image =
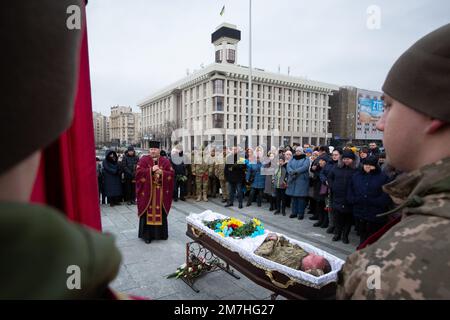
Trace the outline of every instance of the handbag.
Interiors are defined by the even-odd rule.
[[[329,194],[328,193],[328,186],[324,184],[321,184],[320,190],[319,193],[321,196]]]

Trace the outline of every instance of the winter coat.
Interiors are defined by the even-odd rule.
[[[243,183],[245,179],[245,175],[246,165],[243,163],[238,163],[239,159],[240,159],[239,155],[233,155],[233,154],[228,156],[226,161],[225,168],[225,178],[227,182],[234,183]]]
[[[254,188],[260,189],[264,189],[266,176],[262,175],[261,174],[262,163],[261,162],[257,162],[257,163],[250,164],[248,165],[248,169],[246,175],[246,180],[251,182],[251,187]]]
[[[115,197],[122,196],[121,172],[122,173],[120,165],[116,162],[112,162],[109,158],[109,154],[114,153],[117,159],[117,153],[111,150],[107,152],[102,165],[103,166],[104,188],[104,192],[105,196],[110,197]]]
[[[328,183],[328,176],[331,171],[338,163],[338,161],[335,161],[331,160],[331,161],[327,163],[325,167],[320,171],[319,176],[320,180],[324,183]]]
[[[325,200],[326,195],[321,195],[320,192],[323,184],[325,186],[325,182],[320,179],[320,175],[321,173],[325,168],[326,167],[322,168],[318,165],[316,169],[313,172],[312,184],[313,192],[313,198],[317,201],[321,201]]]
[[[271,174],[267,174],[263,176],[265,176],[265,180],[264,193],[272,196],[273,195],[275,194],[274,186],[272,182],[273,178],[273,175]],[[267,160],[263,162],[263,167],[266,168],[266,173],[273,172],[274,172],[274,170],[271,166],[275,167],[275,165],[274,160],[267,159]]]
[[[309,174],[310,160],[303,155],[298,160],[294,158],[290,160],[287,166],[287,171],[289,175],[288,186],[286,190],[286,195],[294,197],[304,197],[308,196],[309,182]]]
[[[344,164],[340,161],[330,172],[328,175],[328,183],[330,187],[331,191],[332,207],[335,210],[351,212],[352,209],[350,204],[347,201],[347,194],[348,186],[352,177],[356,172],[355,165],[355,161],[351,167],[344,166]]]
[[[128,153],[123,157],[122,161],[122,165],[123,171],[125,173],[125,177],[130,179],[134,179],[135,177],[135,172],[137,163],[139,160],[139,159],[136,155],[132,156],[129,156]]]
[[[384,222],[386,218],[376,218],[376,215],[388,211],[391,204],[391,198],[382,190],[382,186],[389,182],[388,176],[383,173],[378,166],[374,172],[366,173],[363,169],[354,174],[351,179],[348,187],[347,198],[348,203],[352,205],[354,217],[357,218],[372,222]]]
[[[182,153],[180,153],[180,157],[177,157],[176,162],[175,164],[170,156],[170,162],[173,169],[174,169],[175,177],[179,175],[183,176],[187,176],[187,171],[186,166],[184,163],[184,158]]]
[[[374,156],[379,157],[380,153],[381,153],[378,147],[374,148],[376,149],[371,149],[369,148],[368,156]]]

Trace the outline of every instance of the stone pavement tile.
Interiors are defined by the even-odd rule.
[[[220,300],[259,300],[258,298],[252,295],[248,292],[244,290],[243,290],[236,292],[220,298],[222,299]]]
[[[174,294],[178,294],[180,293],[178,289],[171,285],[169,281],[172,279],[167,279],[163,278],[165,279],[161,279],[150,282],[150,281],[143,283],[140,287],[141,290],[145,290],[144,295],[146,297],[154,299],[162,298],[162,297]],[[191,290],[190,287],[189,290]]]
[[[101,223],[103,228],[108,227],[113,227],[114,225],[109,217],[105,216],[102,215],[101,219]]]
[[[206,274],[200,278],[195,282],[195,286],[201,291],[209,292],[213,292],[217,297],[221,298],[225,296],[243,291],[243,289],[235,285],[231,279],[233,277],[222,271],[217,271],[209,274]]]
[[[120,232],[125,238],[132,240],[132,239],[136,239],[138,236],[138,230],[137,228],[133,228],[131,229],[127,229]]]
[[[189,295],[173,294],[159,298],[159,300],[219,300],[219,298],[213,294],[203,293],[194,293],[195,294]]]
[[[112,287],[116,290],[121,292],[139,287],[139,285],[128,273],[125,266],[122,266],[120,270],[118,275],[111,284],[111,288]]]

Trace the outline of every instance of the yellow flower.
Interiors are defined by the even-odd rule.
[[[252,219],[252,220],[255,226],[257,226],[261,224],[260,220],[259,220],[255,218]]]
[[[224,237],[224,233],[223,232],[219,232],[218,234],[223,237]]]

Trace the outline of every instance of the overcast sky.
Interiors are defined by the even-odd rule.
[[[339,85],[352,85],[363,89],[380,90],[386,75],[396,58],[419,38],[438,27],[450,22],[450,0],[252,0],[253,66],[277,73],[279,64],[282,73],[286,73],[289,66],[292,75]],[[235,24],[241,31],[241,40],[238,46],[238,64],[248,65],[249,55],[248,0],[91,0],[87,7],[88,31],[93,109],[109,115],[111,105],[124,105],[133,107],[134,111],[140,111],[136,104],[154,92],[184,77],[187,69],[193,71],[214,62],[214,48],[210,42],[212,33],[218,25],[224,22]],[[372,30],[367,27],[368,14],[367,10],[370,5],[377,5],[381,10],[381,28]],[[218,15],[225,4],[225,15]]]

